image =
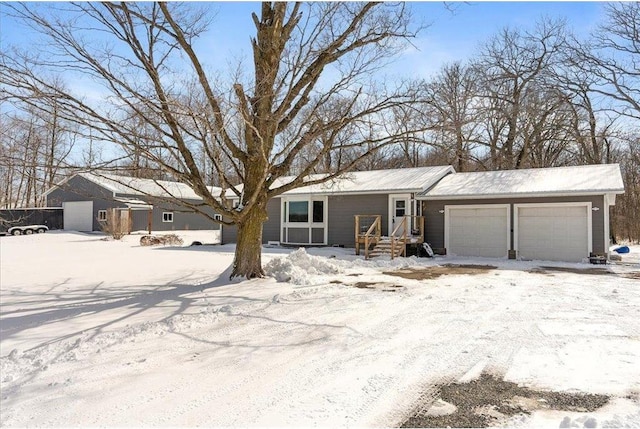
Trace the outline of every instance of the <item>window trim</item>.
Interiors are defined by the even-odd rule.
[[[173,223],[174,221],[174,213],[172,212],[163,212],[162,215],[162,222],[165,223]]]
[[[107,210],[98,210],[97,213],[97,220],[100,222],[106,222],[107,220]]]
[[[287,206],[287,213],[286,222],[289,224],[301,225],[310,223],[309,219],[310,219],[309,200],[290,200],[285,202]],[[291,206],[292,202],[297,204],[302,203],[306,204],[306,220],[302,221],[291,220]]]
[[[325,211],[324,209],[325,205],[325,201],[321,199],[314,199],[310,201],[311,211],[310,215],[312,224],[324,224],[325,222]],[[321,220],[319,221],[316,220],[316,203],[320,203],[322,204],[322,208],[320,213],[321,217]]]
[[[291,196],[281,197],[280,242],[288,244],[311,245],[327,245],[328,241],[328,196],[318,196],[307,195],[303,196]],[[308,218],[307,222],[289,222],[289,202],[307,202]],[[293,242],[287,240],[289,228],[302,229],[309,229],[308,242],[303,243]],[[313,204],[316,200],[323,203],[323,222],[313,222]],[[323,243],[314,243],[312,239],[313,229],[321,228],[324,230]]]

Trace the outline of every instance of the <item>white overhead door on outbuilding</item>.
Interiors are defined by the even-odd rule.
[[[509,205],[476,205],[472,206],[445,206],[445,246],[448,254],[461,256],[504,257],[508,256],[510,227],[509,210]]]
[[[577,262],[589,256],[591,249],[591,208],[589,203],[572,204],[568,203],[538,205],[528,204],[514,206],[515,214],[515,248],[520,258],[528,260],[547,260]]]
[[[93,201],[79,201],[75,202],[63,202],[63,229],[84,232],[89,232],[93,230]]]

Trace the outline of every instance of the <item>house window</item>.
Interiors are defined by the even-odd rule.
[[[173,212],[163,212],[163,222],[173,222]]]
[[[328,198],[324,196],[310,196],[306,196],[283,197],[281,208],[280,242],[292,244],[307,244],[322,245],[327,244],[328,236],[328,232],[327,225],[328,221],[327,216]]]
[[[402,217],[406,215],[406,201],[404,200],[396,200],[395,203],[395,217]]]
[[[312,221],[315,223],[320,223],[324,222],[324,201],[313,201],[313,216]]]
[[[293,223],[304,223],[308,222],[309,218],[309,205],[307,201],[292,201],[288,203],[289,207],[288,214],[288,222]]]
[[[223,218],[221,214],[214,214],[214,219],[218,221],[222,221]]]
[[[107,211],[105,210],[98,210],[98,217],[97,215],[98,221],[107,221]]]

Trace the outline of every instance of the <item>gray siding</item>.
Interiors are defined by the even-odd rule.
[[[217,230],[221,226],[204,215],[183,207],[176,203],[171,203],[159,200],[155,198],[137,195],[119,195],[119,197],[135,199],[143,201],[153,206],[152,215],[152,231],[194,230]],[[136,231],[148,229],[148,210],[143,209],[141,210],[133,210],[133,221],[132,230]],[[163,222],[163,212],[169,212],[173,213],[173,222]],[[202,206],[201,210],[211,216],[216,212],[211,208],[206,206]],[[201,201],[187,200],[186,201],[196,205],[201,203]]]
[[[281,208],[281,198],[272,198],[267,204],[267,210],[268,220],[264,223],[263,228],[263,243],[267,243],[269,241],[280,241]]]
[[[4,209],[0,210],[0,218],[7,223],[0,223],[0,232],[6,232],[8,228],[13,226],[42,225],[46,225],[51,230],[62,229],[63,225],[63,211],[59,208],[28,208],[24,209]]]
[[[267,243],[269,241],[280,241],[281,203],[280,198],[274,198],[267,202],[267,214],[268,218],[263,227],[263,243]],[[237,242],[237,226],[223,226],[222,231],[222,244],[233,243]]]
[[[480,199],[423,201],[423,213],[425,217],[425,241],[429,243],[435,249],[439,249],[444,248],[444,214],[438,211],[443,210],[445,205],[470,205],[493,204],[510,204],[511,228],[510,250],[514,249],[514,238],[513,234],[514,222],[514,204],[537,203],[591,202],[593,207],[597,207],[601,209],[597,211],[592,211],[592,229],[593,253],[603,253],[609,250],[605,249],[604,230],[604,196],[577,196],[573,197],[524,198],[504,199]]]
[[[85,201],[93,201],[93,231],[101,231],[101,226],[97,219],[99,210],[105,210],[116,207],[125,207],[124,204],[114,201],[112,192],[80,176],[74,176],[62,186],[54,190],[47,195],[47,206],[54,207],[62,207],[64,202]]]
[[[382,215],[382,234],[387,235],[388,215],[388,194],[383,194],[366,195],[332,196],[328,197],[328,217],[327,221],[328,233],[328,245],[341,245],[347,247],[354,247],[355,231],[355,214],[361,214]],[[269,201],[267,208],[269,219],[264,223],[263,238],[263,243],[270,241],[280,241],[281,209],[281,198],[275,198]],[[222,234],[224,243],[233,243],[237,241],[237,228],[225,226]],[[296,237],[294,228],[289,228],[289,241],[298,241],[304,243],[309,242],[308,229],[305,228],[302,235]],[[313,228],[312,233],[312,241],[322,241],[321,230]]]
[[[328,200],[328,245],[341,245],[347,247],[355,247],[355,215],[382,215],[381,223],[382,235],[387,235],[388,217],[388,194],[373,194],[366,195],[330,196]]]
[[[53,207],[62,206],[63,202],[80,201],[93,201],[93,231],[101,231],[101,226],[97,219],[99,210],[106,210],[112,208],[125,208],[126,204],[114,200],[112,192],[80,176],[74,176],[63,185],[47,195],[47,205]],[[190,212],[176,204],[172,204],[156,200],[152,198],[138,195],[118,195],[118,197],[135,199],[144,201],[153,205],[153,215],[152,231],[188,230],[211,230],[219,228],[219,224],[213,222],[206,217],[198,213]],[[133,220],[132,231],[148,230],[148,210],[133,210],[132,216]],[[174,212],[173,223],[163,222],[163,212]],[[214,210],[206,206],[203,210],[213,216]]]
[[[237,241],[237,227],[235,226],[231,226],[223,225],[222,227],[221,242],[223,244],[232,243],[236,243]],[[230,220],[228,218],[224,218],[225,222],[226,221]]]
[[[137,199],[144,200],[153,205],[152,218],[152,231],[194,230],[218,230],[220,225],[200,213],[194,212],[184,208],[177,204],[172,204],[165,202],[154,201],[147,198],[140,198],[138,195]],[[133,220],[132,231],[148,230],[148,210],[133,210]],[[173,222],[163,222],[163,212],[169,212],[173,213]],[[211,216],[215,213],[213,209],[209,207],[203,207],[202,210]]]

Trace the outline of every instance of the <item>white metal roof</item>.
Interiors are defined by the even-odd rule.
[[[453,173],[454,169],[450,166],[437,166],[435,167],[423,167],[349,172],[337,178],[321,184],[305,186],[285,192],[283,195],[318,194],[341,194],[403,192],[420,192],[428,188],[449,173]],[[283,177],[274,183],[273,189],[293,180],[293,177]],[[321,177],[323,175],[311,175],[308,179],[313,180]]]
[[[546,196],[572,194],[587,194],[624,193],[624,187],[619,164],[602,164],[581,166],[512,170],[460,173],[452,174],[445,177],[432,187],[417,197],[425,199],[470,198],[485,198],[515,196]]]
[[[116,195],[145,195],[157,197],[174,197],[183,199],[202,200],[187,184],[177,182],[138,178],[108,174],[80,173],[79,175],[111,191]],[[220,188],[210,186],[210,190],[214,195],[219,194]]]

